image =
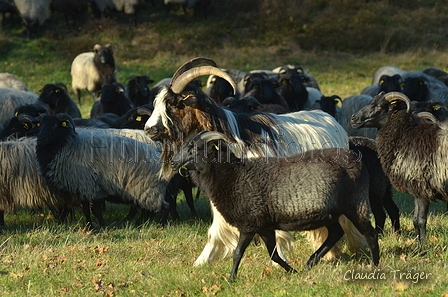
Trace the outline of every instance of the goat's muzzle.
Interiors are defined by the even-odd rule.
[[[146,134],[151,140],[156,141],[160,141],[162,133],[163,133],[164,128],[162,128],[155,126],[151,126],[153,127],[145,127],[145,132]]]

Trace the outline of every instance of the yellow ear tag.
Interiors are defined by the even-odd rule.
[[[189,95],[188,95],[181,100],[185,100],[192,96],[190,93]]]
[[[67,128],[67,122],[65,121],[63,122],[62,122],[61,126],[65,128],[66,126]]]
[[[37,123],[36,126],[39,127],[42,125],[39,123]]]
[[[433,106],[433,110],[435,110],[436,111],[441,109],[441,107],[439,106]]]
[[[27,130],[29,130],[29,124],[27,123],[22,123],[23,128]]]
[[[219,151],[219,147],[215,144],[214,145],[215,149]]]
[[[60,91],[57,89],[56,88],[55,93],[59,93]]]
[[[14,115],[17,116],[18,116],[18,110],[17,113],[16,111]]]
[[[397,101],[391,101],[390,104],[392,105],[396,105],[397,103]]]
[[[140,117],[139,115],[137,118],[136,116],[136,121],[140,122],[142,119],[141,115]]]

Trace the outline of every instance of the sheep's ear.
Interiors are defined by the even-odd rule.
[[[185,106],[189,106],[192,107],[198,102],[197,97],[192,94],[190,94],[181,99],[181,101]]]
[[[135,121],[140,122],[142,121],[142,116],[137,116],[135,120]]]

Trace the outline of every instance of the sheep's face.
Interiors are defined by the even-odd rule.
[[[371,102],[367,105],[354,114],[352,116],[350,122],[353,128],[357,129],[365,127],[377,128],[380,129],[385,126],[387,121],[389,117],[394,111],[401,110],[406,108],[405,103],[401,101],[392,101],[390,102],[384,99],[384,93],[381,93],[373,98]]]
[[[392,92],[394,91],[401,92],[403,83],[401,75],[397,74],[396,74],[392,76],[387,75],[383,75],[381,76],[378,84],[380,93],[382,91],[387,93],[388,92]]]
[[[34,104],[29,104],[17,107],[15,110],[14,115],[17,116],[22,115],[20,114],[25,114],[33,117],[37,117],[44,113],[48,114],[48,110],[47,109],[44,105],[36,103]]]
[[[101,97],[101,103],[106,104],[110,104],[117,101],[121,100],[125,100],[124,87],[121,83],[115,82],[111,84],[103,84],[100,95]]]
[[[40,119],[41,127],[38,136],[37,142],[41,145],[60,146],[65,144],[65,140],[71,135],[76,134],[74,124],[72,118],[66,114],[61,113],[53,116],[43,115]]]
[[[38,100],[45,103],[46,104],[52,109],[54,109],[58,103],[63,98],[67,96],[67,91],[66,86],[61,83],[59,84],[47,84],[42,88],[41,93]]]

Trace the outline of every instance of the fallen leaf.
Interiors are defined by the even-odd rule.
[[[94,286],[95,291],[98,291],[96,292],[103,290],[104,286],[102,279],[100,279],[96,277],[95,276],[92,280],[92,282]]]
[[[429,239],[430,242],[435,243],[439,241],[438,238],[434,236],[430,236]]]
[[[398,291],[402,292],[409,288],[409,285],[405,284],[407,283],[401,282],[396,282],[395,285],[395,290]]]
[[[407,255],[403,254],[401,254],[400,259],[401,260],[405,262],[407,261]]]
[[[24,273],[16,273],[18,274],[11,272],[12,273],[8,274],[14,278],[22,278],[24,275]]]
[[[266,267],[263,271],[263,275],[265,276],[269,276],[272,272],[272,267]]]

